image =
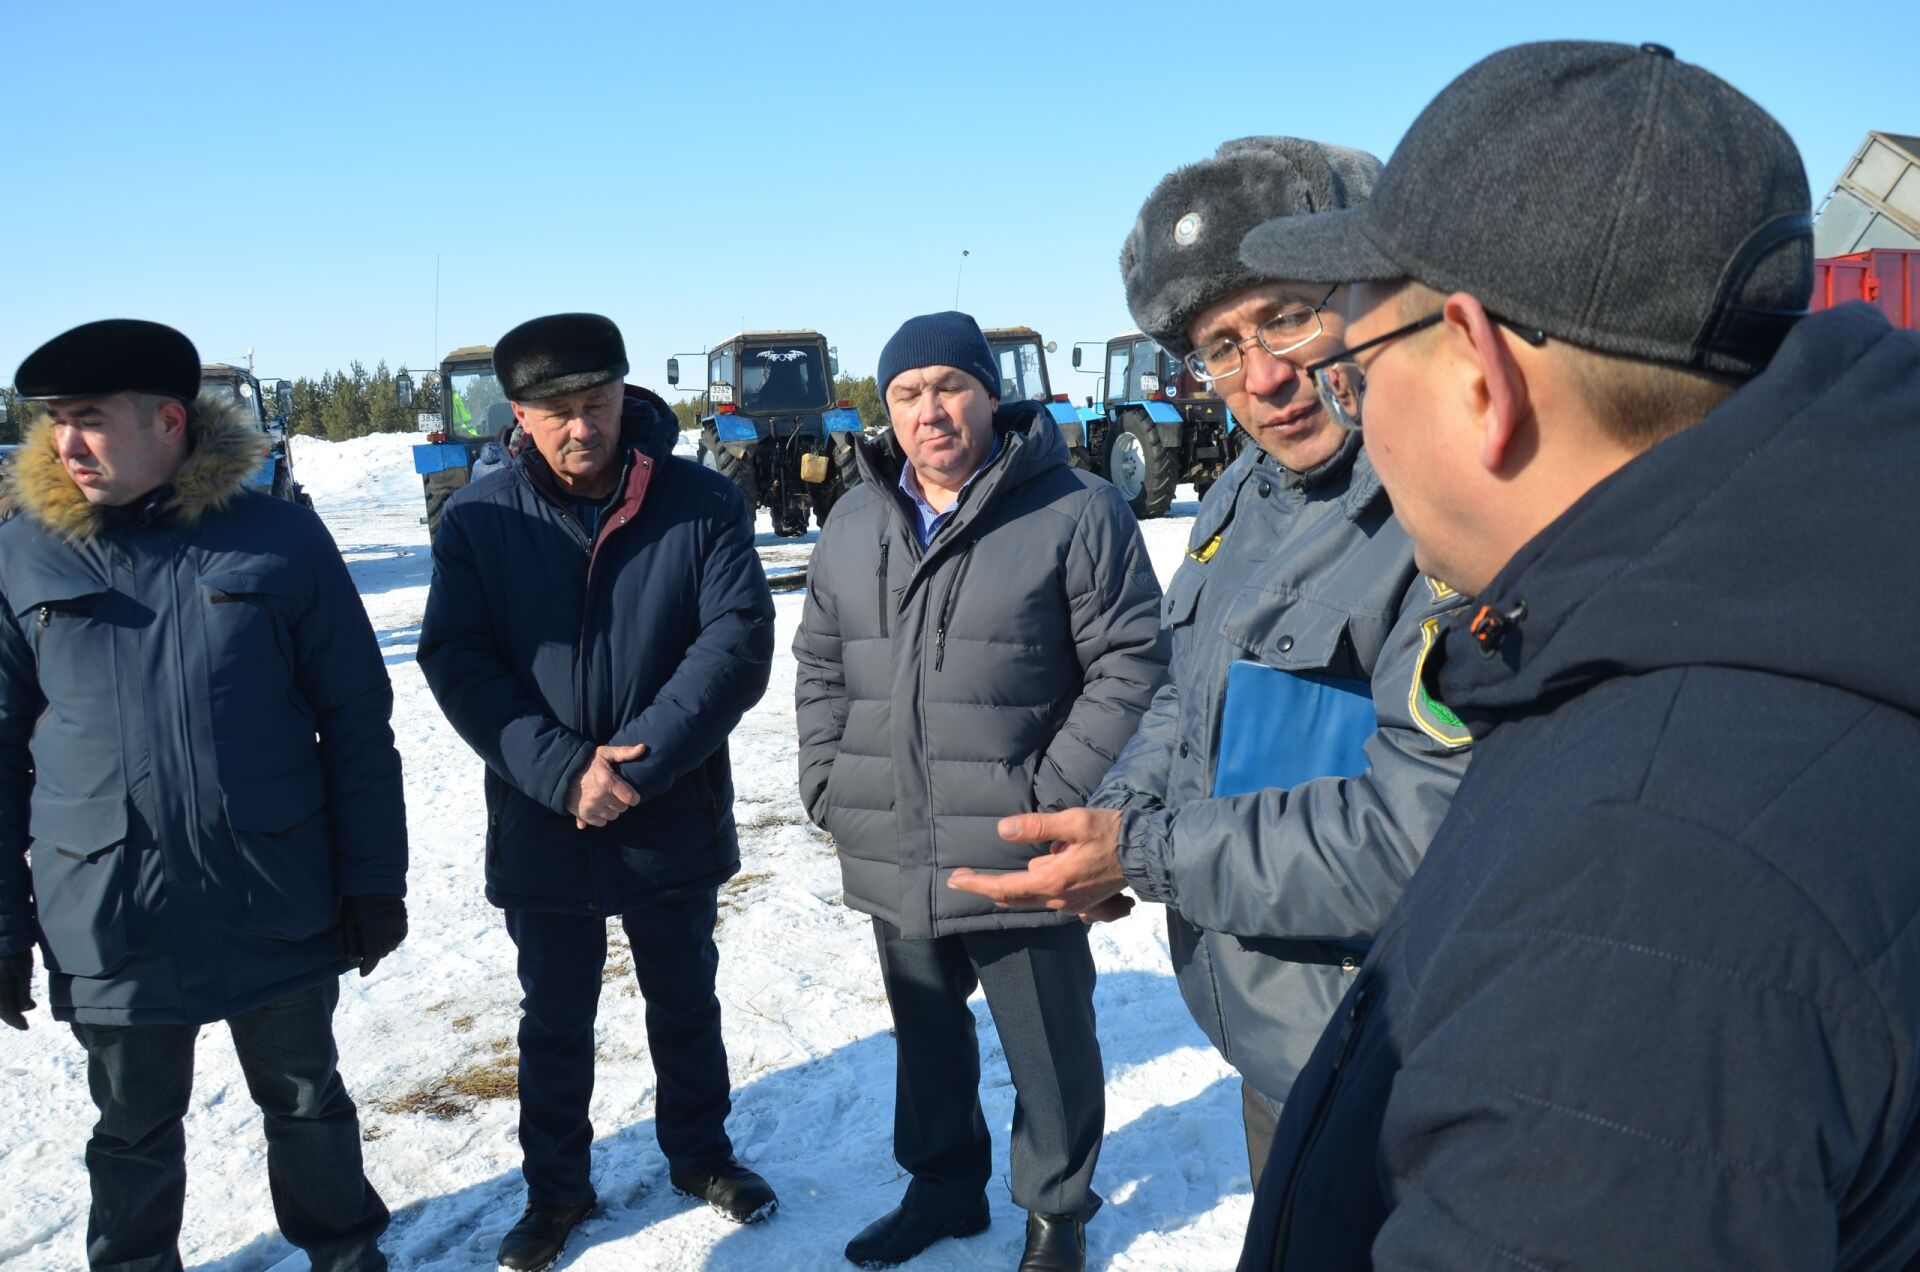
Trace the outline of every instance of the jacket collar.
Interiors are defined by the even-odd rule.
[[[189,452],[171,483],[158,489],[136,507],[146,515],[188,526],[225,507],[244,490],[246,481],[258,471],[267,452],[268,440],[249,420],[238,404],[218,395],[202,394],[188,409]],[[30,429],[15,459],[11,481],[19,510],[59,538],[73,544],[84,544],[131,514],[88,502],[58,456],[52,421],[44,416]]]

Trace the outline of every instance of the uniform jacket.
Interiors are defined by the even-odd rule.
[[[1167,903],[1171,954],[1188,1008],[1217,1047],[1262,1093],[1281,1101],[1442,818],[1466,762],[1466,731],[1411,693],[1435,617],[1461,603],[1451,590],[1417,573],[1410,546],[1356,437],[1320,468],[1296,475],[1250,445],[1205,499],[1163,609],[1173,643],[1172,675],[1093,800],[1097,806],[1125,809],[1120,858],[1129,882],[1143,898]],[[1365,769],[1285,788],[1213,798],[1229,669],[1242,659],[1303,676],[1329,677],[1370,687],[1378,728],[1364,744]]]
[[[537,447],[449,498],[433,548],[433,574],[417,658],[447,719],[485,762],[487,896],[504,908],[617,914],[720,883],[739,867],[727,735],[766,689],[772,654],[772,601],[754,545],[751,516],[731,482],[671,453],[678,428],[666,403],[645,389],[628,386],[622,426],[623,467],[616,499],[592,538],[569,509]],[[647,755],[618,769],[643,802],[604,827],[577,830],[565,804],[568,785],[601,744],[647,743]]]
[[[1692,428],[1641,455],[1592,490],[1509,561],[1481,599],[1511,619],[1486,656],[1458,625],[1447,632],[1437,690],[1476,735],[1475,761],[1424,863],[1285,1108],[1241,1265],[1243,1269],[1725,1268],[1887,1270],[1920,1266],[1920,843],[1911,808],[1920,761],[1920,590],[1914,586],[1920,515],[1910,484],[1920,465],[1920,334],[1894,332],[1876,312],[1856,304],[1803,320],[1765,372]]]
[[[1036,848],[999,839],[996,820],[1012,813],[1080,806],[1113,761],[1165,674],[1166,645],[1157,623],[1159,592],[1136,521],[1111,485],[1066,466],[1067,450],[1049,416],[1029,403],[1000,410],[1001,452],[961,495],[956,509],[922,552],[898,483],[902,460],[892,436],[857,445],[863,481],[837,505],[811,557],[807,605],[795,640],[801,793],[811,819],[834,835],[849,905],[895,924],[908,938],[1078,920],[1056,911],[996,911],[989,900],[945,886],[953,869],[1022,870]]]
[[[192,449],[172,484],[123,509],[88,504],[59,461],[50,423],[33,430],[17,457],[16,490],[22,514],[0,527],[0,951],[17,952],[38,939],[47,958],[55,1017],[99,1024],[208,1023],[333,977],[349,964],[338,921],[341,896],[404,892],[406,841],[401,767],[390,729],[392,692],[373,632],[339,553],[313,511],[243,488],[262,458],[264,439],[232,408],[204,398],[191,411]]]

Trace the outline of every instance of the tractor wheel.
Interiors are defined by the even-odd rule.
[[[733,455],[721,445],[714,430],[705,430],[702,435],[701,462],[703,466],[712,469],[729,478],[740,492],[751,519],[757,515],[758,501],[757,481],[751,459],[742,459]]]
[[[455,492],[468,484],[469,474],[466,468],[449,468],[423,476],[423,483],[425,492],[426,518],[430,541],[436,535],[445,503]]]
[[[1144,520],[1162,516],[1171,504],[1178,475],[1178,456],[1175,451],[1162,445],[1155,424],[1142,413],[1129,411],[1119,418],[1108,449],[1107,478],[1127,500],[1137,518]]]

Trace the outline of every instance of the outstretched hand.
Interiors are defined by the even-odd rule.
[[[1118,810],[1079,808],[1050,814],[1030,813],[1003,818],[997,827],[1001,837],[1009,842],[1048,844],[1048,852],[1032,859],[1023,871],[987,874],[964,868],[953,871],[947,886],[986,897],[999,907],[1066,909],[1094,920],[1120,916],[1103,904],[1126,887],[1118,859],[1118,838],[1122,815]]]
[[[567,810],[575,817],[577,829],[605,826],[641,802],[639,794],[615,772],[614,766],[642,758],[649,749],[644,743],[624,746],[603,745],[596,747],[594,755],[569,784],[566,801]]]

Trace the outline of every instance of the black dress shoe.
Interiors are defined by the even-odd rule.
[[[1035,1212],[1028,1215],[1025,1249],[1017,1272],[1083,1272],[1085,1265],[1085,1224],[1069,1216],[1047,1215]]]
[[[888,1267],[910,1260],[941,1238],[971,1236],[985,1230],[989,1223],[989,1207],[983,1197],[976,1208],[954,1216],[923,1215],[904,1206],[895,1209],[870,1225],[849,1242],[845,1251],[848,1260],[859,1266],[869,1268]]]
[[[731,1158],[710,1166],[688,1171],[670,1171],[670,1181],[675,1190],[683,1194],[706,1202],[721,1215],[739,1224],[755,1223],[770,1217],[779,1205],[775,1193],[763,1178]]]
[[[591,1193],[583,1200],[571,1206],[554,1206],[529,1203],[521,1218],[503,1237],[497,1256],[498,1266],[520,1272],[536,1272],[549,1267],[558,1259],[572,1230],[594,1207],[597,1198]]]

